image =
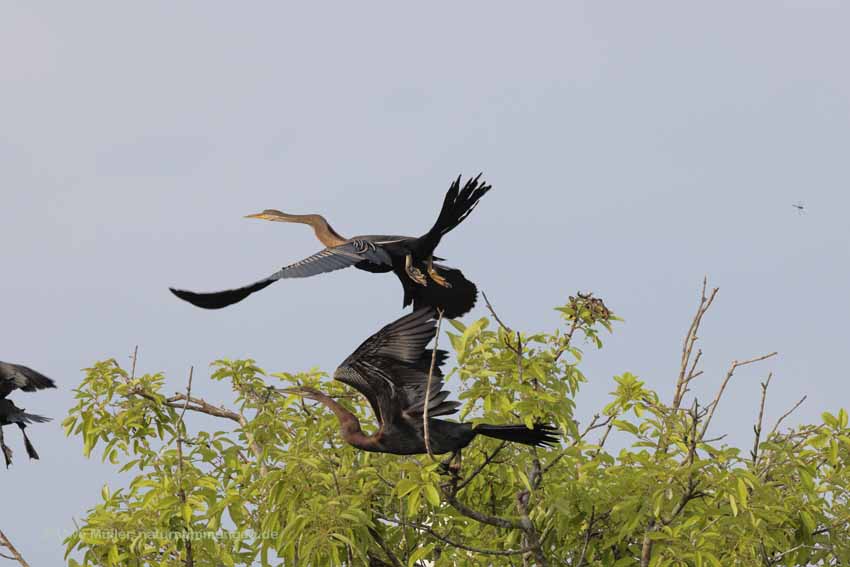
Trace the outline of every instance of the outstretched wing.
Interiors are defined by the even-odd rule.
[[[337,369],[334,378],[355,388],[367,397],[379,423],[391,422],[401,418],[402,414],[411,415],[422,412],[432,356],[436,356],[434,372],[432,378],[429,414],[436,416],[455,412],[459,404],[455,402],[444,402],[449,393],[441,390],[443,384],[441,367],[446,357],[445,351],[437,351],[436,355],[425,346],[435,337],[436,327],[433,309],[427,308],[415,311],[389,324],[367,339]]]
[[[16,389],[20,389],[27,392],[31,392],[42,389],[56,387],[55,382],[51,379],[34,370],[25,366],[0,361],[0,398],[4,398],[11,392]]]
[[[184,290],[169,288],[174,295],[196,306],[207,309],[219,309],[235,303],[281,279],[296,278],[303,278],[334,271],[352,266],[364,260],[374,264],[391,265],[391,258],[386,251],[365,240],[353,240],[341,245],[327,248],[305,259],[285,267],[268,277],[243,287],[218,292],[200,293]]]

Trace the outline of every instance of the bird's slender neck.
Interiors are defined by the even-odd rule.
[[[355,447],[367,450],[371,448],[375,441],[373,437],[366,435],[362,432],[360,422],[356,416],[330,397],[317,391],[312,391],[308,394],[311,399],[322,404],[332,411],[338,419],[340,426],[340,433],[344,441]]]
[[[334,230],[323,216],[316,214],[295,215],[297,214],[280,213],[281,220],[297,223],[306,224],[312,227],[317,237],[325,246],[330,247],[337,246],[345,243],[348,240]]]

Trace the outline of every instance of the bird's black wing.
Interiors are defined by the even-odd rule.
[[[305,259],[285,267],[268,277],[243,287],[224,291],[204,293],[169,288],[174,295],[196,306],[207,309],[219,309],[238,302],[255,292],[259,291],[281,279],[296,278],[303,278],[334,271],[352,266],[360,262],[366,261],[375,264],[391,265],[391,258],[386,251],[365,240],[353,240],[341,245],[327,248]]]
[[[31,392],[42,389],[56,387],[55,382],[51,379],[34,370],[25,366],[0,361],[0,398],[4,398],[11,392],[16,389],[20,389],[27,392]]]
[[[421,413],[424,406],[425,392],[433,351],[426,348],[437,332],[433,309],[428,308],[415,311],[389,324],[367,339],[337,369],[334,378],[355,388],[367,397],[378,419],[382,423],[400,418],[402,414]],[[430,415],[442,415],[456,411],[457,402],[444,402],[449,392],[441,392],[443,382],[440,367],[446,357],[445,351],[437,351],[429,407]]]

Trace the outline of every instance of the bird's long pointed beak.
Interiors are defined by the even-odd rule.
[[[254,213],[256,214],[252,214],[244,216],[244,218],[253,219],[264,219],[264,220],[268,218],[266,214],[264,213]]]

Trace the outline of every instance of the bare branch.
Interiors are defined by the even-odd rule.
[[[458,480],[457,473],[454,471],[451,481],[441,486],[446,502],[463,515],[479,522],[485,524],[500,528],[522,530],[523,526],[519,522],[483,513],[468,507],[457,499],[458,485]]]
[[[167,406],[177,409],[181,409],[185,406],[188,410],[213,416],[228,419],[237,423],[241,423],[239,414],[231,410],[211,404],[200,398],[188,397],[184,394],[177,394],[165,400]],[[143,397],[147,397],[156,401],[155,399],[143,395]],[[188,404],[180,403],[188,401]]]
[[[394,567],[403,567],[403,565],[397,557],[392,551],[378,531],[371,527],[368,528],[369,533],[391,562]]]
[[[529,516],[530,490],[522,490],[516,497],[517,508],[520,514],[520,524],[525,534],[525,539],[528,543],[527,547],[529,547],[538,565],[544,567],[548,567],[548,562],[542,551],[541,541],[536,528]]]
[[[706,295],[707,285],[707,276],[703,282],[700,303],[696,313],[690,325],[683,344],[679,375],[676,384],[672,406],[674,409],[678,409],[685,392],[686,383],[697,377],[702,372],[696,372],[696,365],[702,352],[698,352],[695,362],[691,363],[691,358],[694,346],[698,338],[698,332],[703,317],[710,307],[720,288],[714,288],[708,296]],[[688,369],[690,365],[690,372]]]
[[[640,567],[648,567],[650,563],[652,555],[652,540],[650,536],[651,530],[647,530],[643,538],[641,552]]]
[[[138,355],[138,345],[136,345],[133,352],[132,359],[131,375],[130,378],[131,380],[135,378],[136,367]]]
[[[178,393],[165,400],[164,404],[169,407],[176,409],[181,410],[185,407],[187,410],[205,414],[230,420],[240,424],[240,415],[223,407],[210,404],[201,398],[191,397],[181,393]],[[163,403],[161,400],[137,387],[129,392],[132,395],[136,395],[157,404]],[[188,404],[180,402],[186,402],[188,399]]]
[[[4,558],[16,561],[23,567],[29,567],[29,565],[1,530],[0,531],[0,547],[8,549],[11,555],[9,556],[2,554]]]
[[[703,351],[699,348],[692,362],[691,367],[683,383],[683,387],[680,393],[680,401],[689,390],[687,386],[691,381],[703,374],[703,370],[697,370],[697,366],[702,355]]]
[[[762,361],[772,357],[778,354],[776,351],[768,354],[742,361],[735,360],[730,367],[712,403],[710,404],[708,412],[699,435],[700,440],[704,437],[710,423],[718,405],[721,397],[728,383],[734,374],[735,370],[739,367]]]

